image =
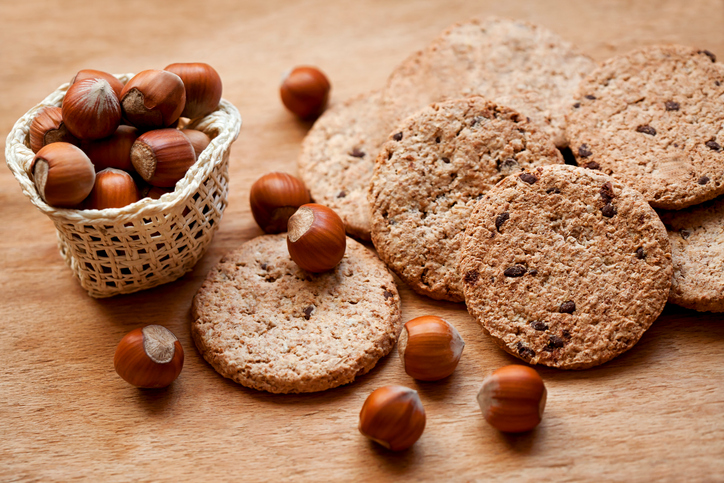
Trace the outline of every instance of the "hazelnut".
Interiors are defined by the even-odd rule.
[[[195,163],[196,157],[193,147],[187,137],[178,130],[167,128],[147,132],[138,137],[131,149],[131,161],[135,169],[142,178],[151,185],[162,187],[173,187],[178,181],[184,177],[188,169]]]
[[[40,149],[34,158],[31,167],[34,183],[41,198],[50,206],[68,208],[75,207],[85,199],[93,188],[95,177],[95,170],[89,158],[77,147],[71,144],[62,142],[55,142]]]
[[[539,374],[533,369],[527,366],[519,365],[510,365],[499,369],[485,380],[478,394],[477,399],[486,421],[495,428],[504,432],[522,432],[532,430],[540,423],[546,403],[547,390]]]
[[[185,87],[186,97],[186,104],[181,116],[193,119],[207,115],[214,111],[218,107],[222,92],[222,83],[219,75],[215,69],[209,65],[204,63],[175,63],[168,66],[164,69],[177,75],[181,78]]]
[[[181,132],[188,138],[192,145],[197,159],[207,146],[209,145],[211,141],[208,135],[201,131],[192,129],[182,129]]]
[[[405,324],[398,343],[398,351],[404,368],[408,375],[416,379],[426,381],[435,381],[447,377],[453,373],[458,364],[465,344],[457,330],[445,320],[436,316],[422,316],[410,320]]]
[[[160,70],[147,70],[139,73],[127,82],[121,93],[120,100],[124,118],[132,125],[142,130],[158,129],[170,126],[179,119],[180,115],[184,108],[186,100],[184,85],[180,77],[173,73]]]
[[[288,110],[303,119],[315,117],[322,113],[326,107],[331,86],[326,76],[318,68],[307,66],[300,66],[293,69],[283,76],[280,92],[282,101]]]
[[[166,188],[151,186],[149,185],[147,190],[144,192],[142,197],[146,197],[157,200],[162,196],[169,193],[171,193],[175,190],[172,188]]]
[[[68,89],[62,102],[62,118],[69,132],[79,139],[84,140],[92,140],[107,137],[114,133],[121,121],[121,111],[118,99],[110,84],[104,79],[91,79],[74,82]]]
[[[130,155],[132,146],[140,133],[135,127],[124,125],[120,125],[116,130],[114,134],[109,137],[99,140],[82,142],[81,149],[87,154],[97,171],[107,168],[115,168],[130,172],[134,171]]]
[[[425,411],[417,392],[406,387],[393,385],[380,388],[371,393],[365,401],[360,413],[359,430],[366,437],[393,451],[405,450],[413,445],[420,437],[424,430],[426,422]]]
[[[302,181],[286,173],[278,172],[271,172],[260,177],[252,186],[250,192],[250,204],[253,217],[265,233],[280,233],[286,231],[289,218],[301,206],[310,202],[309,192]]]
[[[117,78],[111,74],[102,71],[90,69],[83,69],[76,74],[70,82],[71,85],[76,82],[88,79],[103,79],[107,81],[119,99],[120,99],[120,94],[123,88],[122,82]]]
[[[287,245],[289,253],[293,261],[302,269],[311,272],[318,273],[334,269],[343,257],[346,249],[346,238],[344,224],[338,215],[330,208],[317,204],[311,203],[301,206],[289,219],[288,224]]]
[[[137,187],[131,175],[124,171],[112,168],[107,168],[97,172],[94,186],[86,202],[86,208],[100,210],[108,208],[120,208],[140,200]]]
[[[56,142],[64,142],[76,145],[80,145],[80,141],[68,131],[62,119],[62,110],[58,107],[45,107],[38,111],[31,123],[29,130],[29,142],[31,150],[36,153],[45,145]]]
[[[171,331],[160,325],[151,325],[133,330],[123,337],[117,347],[114,358],[115,371],[128,383],[141,388],[159,388],[168,386],[176,379],[182,370],[184,359],[184,351],[179,341]]]

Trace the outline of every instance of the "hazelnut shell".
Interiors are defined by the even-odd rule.
[[[126,206],[139,200],[139,194],[138,189],[131,175],[124,171],[113,168],[107,168],[97,173],[94,186],[86,202],[86,209],[95,209],[100,210],[110,208],[120,208]]]
[[[159,388],[168,386],[177,378],[183,368],[184,358],[184,351],[179,341],[171,331],[159,325],[151,325],[130,331],[118,344],[114,358],[114,366],[116,371],[126,382],[141,388]]]
[[[58,107],[46,107],[38,111],[32,121],[29,130],[29,142],[31,150],[36,154],[43,146],[56,142],[66,142],[78,146],[81,142],[69,132],[62,119],[62,109]]]
[[[289,219],[300,206],[307,204],[311,201],[309,193],[302,181],[291,175],[281,172],[272,172],[264,175],[254,182],[250,191],[250,205],[253,217],[258,225],[267,233],[280,233],[286,231]]]
[[[127,82],[120,95],[120,101],[124,119],[134,126],[142,130],[159,129],[170,126],[178,120],[185,106],[186,98],[184,84],[180,77],[173,73],[161,70],[147,70],[139,73]]]
[[[93,187],[95,179],[95,170],[89,158],[77,147],[68,143],[58,142],[47,145],[40,149],[34,158],[30,168],[36,188],[41,198],[48,204],[55,207],[68,208],[77,207],[90,193]]]
[[[516,433],[532,430],[541,422],[547,398],[547,390],[539,374],[533,369],[527,366],[519,365],[510,365],[499,369],[485,380],[477,396],[478,402],[484,417],[489,424],[500,431]]]
[[[360,413],[359,430],[363,435],[393,451],[400,451],[411,447],[420,437],[424,431],[426,423],[426,414],[417,392],[406,387],[393,385],[380,388],[371,393],[365,401]]]
[[[464,341],[456,329],[444,319],[436,316],[422,316],[410,320],[405,324],[398,343],[398,351],[406,373],[416,379],[426,381],[434,381],[442,379],[451,375],[457,367],[465,345]]]
[[[193,146],[186,136],[176,129],[166,128],[147,132],[138,137],[131,149],[131,161],[136,171],[145,181],[154,186],[165,187],[173,187],[178,181],[184,177],[187,171],[195,162],[196,158]]]
[[[303,205],[289,218],[287,238],[287,245],[291,258],[301,268],[309,272],[319,273],[334,269],[343,257],[346,249],[346,238],[344,224],[338,215],[331,209],[322,205],[312,203]]]
[[[321,114],[326,107],[331,87],[328,79],[319,69],[309,66],[300,66],[294,68],[283,77],[280,92],[282,101],[288,110],[303,119],[313,118]]]
[[[121,121],[121,110],[117,96],[108,82],[103,79],[94,78],[75,82],[68,89],[62,102],[62,115],[63,121],[70,133],[77,138],[83,140],[92,140],[104,138],[114,133]]]
[[[207,115],[217,109],[222,95],[222,84],[220,76],[214,68],[207,64],[203,63],[175,63],[168,66],[164,69],[177,75],[181,78],[185,87],[186,97],[186,103],[181,116],[193,119]]]

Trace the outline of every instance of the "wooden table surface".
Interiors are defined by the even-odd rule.
[[[650,43],[675,42],[699,46],[724,57],[724,4],[720,1],[407,1],[264,1],[209,0],[202,2],[131,0],[112,2],[22,0],[0,2],[0,133],[4,139],[17,118],[83,67],[128,73],[185,61],[204,61],[216,67],[224,82],[224,97],[237,106],[245,123],[231,154],[229,206],[210,248],[194,270],[176,282],[137,294],[95,301],[83,291],[58,253],[53,224],[26,200],[8,169],[0,170],[0,480],[193,480],[304,481],[353,480],[615,480],[724,481],[724,317],[669,307],[633,350],[601,367],[576,373],[540,368],[549,392],[544,422],[534,431],[513,437],[498,433],[485,423],[474,398],[484,377],[496,368],[517,361],[494,346],[460,304],[442,303],[423,298],[401,285],[403,320],[428,313],[442,315],[456,326],[468,344],[456,374],[441,383],[417,383],[406,375],[395,352],[354,384],[317,394],[280,396],[247,389],[221,377],[200,357],[190,337],[190,304],[207,271],[225,253],[260,233],[249,212],[248,191],[255,178],[270,170],[296,171],[296,156],[309,125],[297,121],[282,108],[277,91],[281,72],[296,64],[319,65],[333,82],[332,103],[381,86],[396,65],[454,21],[491,14],[527,19],[556,31],[598,60]],[[182,376],[167,390],[137,390],[117,377],[112,362],[116,344],[127,331],[146,324],[164,324],[178,335],[187,355]],[[357,430],[358,412],[370,391],[387,384],[404,384],[418,390],[428,413],[427,429],[413,449],[395,455],[367,441]]]

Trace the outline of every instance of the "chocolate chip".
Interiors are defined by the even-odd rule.
[[[439,144],[441,142],[441,138],[442,137],[438,136],[435,138],[435,142]]]
[[[577,109],[578,107],[579,109],[581,105],[580,102],[577,102],[573,104],[573,107]]]
[[[585,166],[585,168],[593,170],[599,170],[600,168],[600,167],[599,163],[598,163],[594,161],[587,163]]]
[[[720,86],[721,84],[722,83],[718,80],[716,80],[715,83],[716,86]]]
[[[526,347],[520,342],[518,342],[516,346],[519,355],[525,358],[531,358],[535,356],[535,352],[531,349]]]
[[[546,191],[547,194],[560,194],[561,192],[559,188],[555,187],[554,188],[550,188],[547,190]]]
[[[485,118],[486,117],[480,116],[476,116],[475,119],[474,117],[470,123],[471,127],[473,127],[477,125],[482,122]]]
[[[538,179],[536,176],[530,173],[523,173],[519,175],[519,178],[523,181],[531,185],[535,183]]]
[[[393,297],[394,296],[393,293],[387,290],[384,290],[383,295],[386,300]]]
[[[531,269],[527,272],[532,276],[536,276],[538,273],[539,272],[535,269]]]
[[[477,270],[470,270],[465,274],[464,278],[464,282],[471,285],[475,284],[478,280],[479,276],[479,274]]]
[[[687,230],[682,229],[682,230],[679,231],[679,233],[683,240],[684,239],[688,239],[688,237],[692,234]]]
[[[656,134],[656,130],[652,127],[648,125],[639,125],[636,129],[637,132],[642,133],[653,136],[657,135]]]
[[[561,348],[565,345],[565,341],[559,337],[555,336],[551,336],[548,343],[544,349],[546,351],[551,352],[555,350],[556,349]]]
[[[700,50],[696,53],[708,55],[707,56],[710,58],[712,62],[716,62],[716,56],[711,52],[707,50]]]
[[[559,309],[560,313],[566,313],[570,314],[574,312],[576,310],[576,306],[575,302],[569,300],[569,301],[564,302],[560,305]]]
[[[442,161],[447,164],[450,163],[450,159],[446,157],[444,157],[443,156]]]
[[[721,146],[715,141],[713,139],[706,142],[705,145],[712,150],[717,151],[717,152],[721,150]]]
[[[613,191],[612,185],[610,181],[603,184],[599,192],[601,197],[605,203],[610,203],[614,199],[615,195]]]
[[[665,107],[667,111],[677,111],[680,109],[680,105],[678,102],[672,101],[666,101],[665,103]]]
[[[337,194],[337,198],[342,198],[346,197],[346,192],[343,190],[341,191]]]
[[[506,268],[504,271],[504,275],[507,277],[520,277],[526,274],[527,272],[526,268],[520,265],[514,265],[514,266]]]
[[[707,184],[710,180],[707,176],[703,176],[698,179],[698,184],[703,185]]]
[[[545,323],[541,321],[532,321],[530,324],[532,328],[538,331],[544,331],[548,329],[548,325]]]
[[[643,248],[644,247],[638,247],[636,251],[636,255],[638,259],[645,259],[646,255],[646,253]]]
[[[266,263],[262,263],[260,266],[262,270],[267,270],[268,265]]]
[[[588,94],[590,95],[585,95],[585,98],[591,100],[596,100],[596,97],[593,95],[592,95]]]
[[[393,139],[396,141],[398,141],[402,140],[403,136],[403,133],[401,132],[399,132],[393,135]]]
[[[582,144],[578,149],[578,153],[579,157],[584,158],[590,157],[593,153],[592,153],[587,145],[588,144]]]
[[[350,156],[358,158],[362,158],[365,156],[365,152],[362,151],[356,147],[349,153]]]
[[[617,210],[616,209],[612,204],[608,203],[601,208],[601,212],[604,217],[610,218],[617,214]]]
[[[500,232],[500,228],[509,218],[509,214],[508,212],[504,212],[502,213],[496,217],[495,222],[495,226],[499,233]]]
[[[567,330],[563,330],[562,333],[563,337],[567,339],[570,339],[571,337],[571,335],[569,331]]]
[[[307,320],[309,320],[313,311],[315,307],[312,305],[308,305],[304,310],[304,318]]]

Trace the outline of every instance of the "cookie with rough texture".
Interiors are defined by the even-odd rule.
[[[383,93],[382,100],[387,117],[394,121],[400,120],[431,103],[474,95],[480,95],[517,110],[541,125],[543,130],[552,137],[557,146],[566,146],[565,131],[565,115],[573,102],[574,91],[583,77],[595,67],[592,60],[578,51],[573,45],[546,29],[526,22],[495,18],[476,19],[451,26],[423,50],[413,54],[392,72]]]
[[[437,299],[464,301],[457,266],[461,239],[475,202],[489,189],[506,176],[537,165],[563,162],[562,157],[550,139],[534,124],[515,111],[480,97],[471,97],[431,105],[405,120],[390,137],[378,155],[369,193],[372,210],[371,230],[372,240],[382,260],[418,293]]]
[[[601,364],[632,348],[663,310],[670,290],[672,274],[671,249],[664,225],[640,193],[599,172],[566,165],[546,166],[508,177],[492,189],[476,206],[465,233],[460,264],[466,303],[470,313],[504,350],[530,363],[568,369],[583,369]]]
[[[335,270],[321,274],[311,274],[302,270],[288,257],[285,234],[261,236],[247,242],[237,250],[226,255],[210,272],[194,298],[192,306],[192,336],[203,357],[222,375],[248,387],[275,393],[295,393],[321,391],[351,382],[357,377],[371,370],[379,359],[387,354],[395,344],[401,330],[400,299],[391,274],[372,252],[354,240],[348,238],[346,254]]]
[[[659,213],[667,229],[672,248],[673,264],[673,278],[669,301],[681,306],[699,311],[724,312],[724,197],[709,202],[679,211],[671,211]]]
[[[567,132],[572,150],[580,166],[601,170],[641,192],[654,208],[679,209],[711,199],[724,192],[724,130],[724,69],[710,52],[690,47],[669,45],[647,47],[605,61],[581,83],[576,100],[569,114]]]
[[[319,118],[305,138],[298,161],[299,173],[315,201],[331,208],[337,212],[345,224],[347,234],[363,240],[370,240],[369,205],[367,201],[367,192],[374,167],[375,158],[388,134],[385,123],[381,121],[380,102],[380,91],[376,91],[358,96],[328,110]]]

